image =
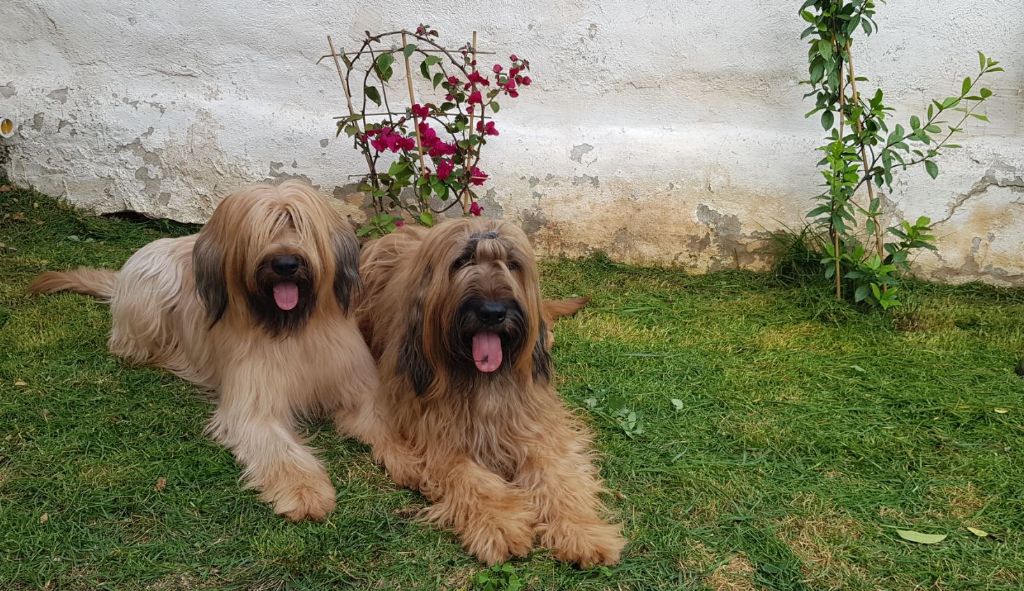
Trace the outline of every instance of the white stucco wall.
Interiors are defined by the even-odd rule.
[[[11,178],[101,212],[132,210],[189,221],[203,221],[222,194],[247,182],[298,175],[339,196],[362,170],[360,157],[343,137],[335,141],[332,118],[345,108],[332,64],[316,64],[328,33],[349,48],[364,30],[381,31],[428,22],[455,46],[477,29],[481,46],[530,58],[535,84],[497,117],[503,134],[488,146],[483,167],[491,173],[486,212],[522,222],[542,252],[576,255],[599,249],[628,262],[676,264],[694,270],[764,265],[765,232],[784,224],[796,226],[818,188],[815,147],[823,134],[816,120],[801,117],[811,107],[802,100],[806,53],[796,0],[598,1],[394,2],[213,0],[204,3],[145,0],[6,0],[0,8],[0,114],[15,115],[20,124],[6,167]],[[941,159],[938,182],[917,171],[902,174],[891,199],[901,214],[939,219],[940,254],[920,256],[916,265],[924,275],[951,281],[980,280],[1024,286],[1024,3],[1019,0],[899,0],[880,6],[880,33],[855,46],[858,72],[885,89],[901,120],[959,87],[959,79],[976,71],[978,48],[1003,62],[1008,72],[990,81],[997,96],[986,110],[993,125],[972,125],[963,150]]]

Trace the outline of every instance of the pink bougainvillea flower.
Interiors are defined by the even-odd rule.
[[[524,76],[519,79],[519,83],[523,86],[529,86],[532,82],[531,78],[528,76]]]
[[[481,216],[483,211],[483,207],[479,205],[479,203],[474,200],[471,204],[469,211],[472,215],[477,216]]]
[[[437,162],[437,175],[438,179],[445,181],[451,174],[454,168],[454,164],[450,160],[446,159],[443,159]]]
[[[492,71],[497,74],[498,73],[502,72],[503,68],[500,64],[494,64],[493,68],[492,66]]]
[[[471,183],[478,186],[483,184],[489,176],[478,168],[474,166],[471,171],[470,180]]]
[[[519,61],[519,59],[516,54],[512,54],[509,56],[509,60],[513,62]]]
[[[436,132],[427,122],[420,122],[418,128],[421,142],[424,148],[428,149],[439,140]]]
[[[470,105],[478,104],[482,104],[482,96],[480,91],[476,90],[470,94],[467,102]]]
[[[415,140],[410,137],[406,137],[392,129],[382,128],[366,132],[365,137],[373,136],[370,145],[378,152],[390,151],[396,153],[402,150],[408,151],[415,149]]]
[[[395,226],[400,228],[401,227],[405,226],[405,221],[401,219],[399,219],[394,221]]]
[[[508,74],[510,78],[514,78],[518,75],[521,70],[519,68],[513,67],[509,70]]]
[[[438,158],[444,156],[448,156],[455,155],[457,151],[457,147],[454,144],[442,142],[437,142],[430,148],[429,155],[433,158]]]
[[[459,84],[460,80],[455,76],[451,76],[447,78],[447,82],[450,84],[454,85]]]
[[[474,70],[467,77],[469,83],[474,84],[479,84],[485,86],[489,86],[489,80],[485,77],[481,76],[478,71]]]
[[[476,127],[477,132],[495,136],[499,135],[498,131],[495,127],[495,123],[492,121],[488,121],[485,123],[482,121],[478,121]]]
[[[430,113],[430,109],[428,105],[413,104],[411,108],[412,113],[414,117],[423,118],[428,117]]]

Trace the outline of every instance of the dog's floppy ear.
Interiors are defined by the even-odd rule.
[[[540,324],[540,328],[533,352],[533,377],[535,382],[547,383],[550,379],[551,375],[552,360],[549,351],[550,348],[547,342],[547,338],[548,332],[546,322],[542,321]]]
[[[409,311],[409,324],[401,350],[400,357],[397,361],[399,371],[407,374],[411,383],[417,395],[424,396],[434,379],[434,373],[427,360],[423,350],[423,342],[424,336],[422,306],[417,297]]]
[[[195,243],[193,250],[193,269],[196,289],[205,306],[211,325],[216,324],[222,317],[227,307],[228,299],[223,248],[216,238],[213,231],[201,231]]]
[[[350,223],[342,217],[335,225],[331,234],[331,247],[335,262],[335,273],[333,286],[335,294],[343,310],[348,312],[352,298],[362,285],[359,273],[359,264],[360,246]]]

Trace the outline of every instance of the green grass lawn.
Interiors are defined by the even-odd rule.
[[[1024,589],[1024,380],[1013,371],[1024,351],[1024,292],[980,287],[913,286],[911,306],[892,320],[831,304],[824,289],[782,286],[766,275],[733,272],[694,277],[670,270],[637,269],[595,260],[543,264],[547,295],[590,294],[594,302],[578,316],[558,324],[555,359],[561,394],[596,430],[604,474],[630,543],[619,566],[585,572],[555,562],[542,549],[492,577],[537,589]],[[118,266],[137,248],[158,237],[192,231],[178,225],[88,217],[26,190],[0,194],[0,449],[0,589],[275,588],[475,589],[483,568],[461,550],[454,536],[413,520],[424,498],[393,486],[359,443],[339,440],[325,422],[308,426],[339,491],[338,508],[324,524],[287,524],[238,484],[239,471],[228,452],[201,434],[211,407],[194,388],[158,370],[127,367],[106,353],[109,309],[81,295],[28,298],[24,287],[37,272],[81,264]],[[899,529],[948,535],[940,544],[920,545],[899,538]],[[978,538],[967,526],[993,534]]]

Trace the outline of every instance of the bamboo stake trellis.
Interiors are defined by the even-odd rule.
[[[388,75],[381,79],[381,73],[377,72],[381,85],[378,105],[383,104],[384,110],[367,112],[367,89],[370,75],[374,73],[382,54],[402,54],[410,109],[417,101],[413,80],[411,58],[415,53],[440,55],[438,64],[445,77],[449,78],[446,67],[454,67],[468,77],[468,69],[474,69],[479,55],[493,55],[495,51],[480,51],[477,46],[477,31],[472,32],[472,41],[457,49],[443,46],[433,41],[428,35],[402,29],[374,35],[366,32],[359,48],[355,52],[336,47],[331,36],[327,36],[329,53],[321,56],[317,63],[330,57],[333,61],[344,91],[348,115],[337,116],[339,132],[347,125],[361,121],[364,131],[370,117],[383,117],[382,123],[393,130],[411,119],[416,139],[416,150],[421,172],[427,169],[419,125],[422,120],[414,113],[392,109],[387,92]],[[474,105],[469,105],[468,114],[459,107],[454,113],[432,113],[429,118],[436,119],[453,138],[458,137],[441,118],[468,117],[469,123],[466,128],[471,134],[477,121],[487,121],[486,104],[481,103],[479,115]],[[363,80],[362,104],[357,108],[353,101],[354,95],[350,78],[358,62],[366,54],[371,59]],[[354,140],[365,156],[370,174],[365,175],[372,186],[377,186],[377,167],[379,154],[371,155],[365,135],[357,133]],[[474,195],[467,175],[466,183],[450,203],[439,209],[428,205],[433,212],[442,213],[457,204],[467,213]],[[478,148],[468,150],[463,166],[470,176],[479,162],[480,152]],[[374,48],[373,43],[382,43],[388,37],[400,37],[401,46],[386,49]],[[413,45],[414,49],[409,52],[410,38],[427,47]],[[385,204],[381,201],[374,201],[379,209],[383,209]],[[399,201],[399,206],[408,211],[407,207]],[[472,91],[477,89],[474,81]]]

